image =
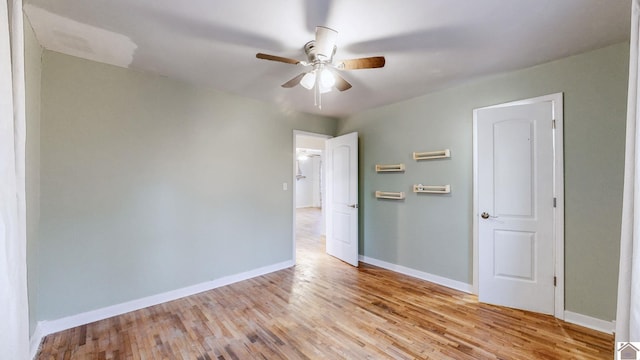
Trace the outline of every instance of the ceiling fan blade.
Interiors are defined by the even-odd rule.
[[[336,81],[334,85],[340,92],[350,89],[353,86],[342,77],[334,72],[333,73]]]
[[[307,73],[302,73],[283,84],[281,86],[285,88],[291,88],[299,84],[302,79],[306,74]]]
[[[368,69],[371,68],[379,68],[384,67],[386,61],[383,56],[379,56],[375,57],[371,57],[346,60],[342,60],[337,66],[338,69],[345,70]]]
[[[296,65],[297,64],[301,62],[299,60],[283,57],[272,55],[261,53],[257,53],[255,58],[261,59],[275,61],[292,64]]]

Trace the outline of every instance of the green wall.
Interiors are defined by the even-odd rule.
[[[564,91],[565,160],[566,310],[606,320],[615,318],[628,60],[628,44],[620,44],[520,71],[475,80],[464,85],[365,112],[340,120],[280,110],[277,106],[193,86],[167,79],[46,51],[41,64],[38,45],[30,32],[26,38],[28,149],[29,283],[32,330],[35,321],[56,319],[262,267],[291,259],[292,191],[282,191],[282,183],[292,180],[292,129],[328,134],[360,132],[361,251],[362,255],[467,283],[472,282],[472,112],[474,108]],[[409,192],[411,183],[452,184],[451,195],[419,196]],[[451,148],[451,159],[417,163],[411,159],[411,152]],[[405,191],[409,194],[405,202],[378,201],[372,196],[375,190]],[[375,174],[375,163],[406,163],[406,174]]]
[[[621,208],[628,68],[628,44],[618,44],[609,47],[530,68],[473,81],[464,85],[360,113],[342,120],[338,132],[342,134],[357,130],[360,135],[360,200],[361,206],[360,243],[361,254],[369,257],[467,283],[472,283],[472,112],[475,108],[560,92],[564,94],[565,238],[565,309],[608,321],[615,318]],[[417,196],[410,191],[413,183],[452,184],[451,195]],[[413,151],[438,150],[449,147],[453,155],[450,159],[416,163],[411,157]],[[375,174],[375,163],[401,163],[407,166],[406,174]],[[374,198],[374,190],[403,191],[409,193],[405,201],[381,201]]]
[[[195,87],[165,78],[44,51],[42,74],[41,167],[41,205],[37,292],[38,320],[52,320],[204,282],[292,259],[292,190],[283,191],[282,184],[292,180],[292,142],[294,129],[334,135],[338,120],[281,110],[274,105]]]
[[[25,75],[26,117],[27,132],[26,137],[26,193],[27,253],[28,289],[30,321],[30,333],[34,331],[37,318],[37,272],[38,266],[37,245],[40,208],[40,111],[41,99],[40,95],[41,89],[41,61],[42,51],[28,20],[25,15],[24,20]]]

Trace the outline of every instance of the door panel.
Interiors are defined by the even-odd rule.
[[[494,277],[511,278],[517,280],[524,280],[535,281],[535,250],[536,246],[535,241],[535,233],[531,232],[522,232],[497,230],[494,234]]]
[[[554,314],[554,266],[553,151],[552,102],[547,101],[528,104],[479,109],[476,114],[477,127],[478,209],[479,301],[550,314]]]
[[[350,221],[351,217],[349,213],[342,212],[338,211],[333,211],[333,229],[332,234],[335,240],[342,243],[346,244],[350,244]]]
[[[351,133],[342,136],[330,139],[326,141],[327,219],[326,249],[327,253],[340,259],[354,266],[358,266],[358,160],[357,133]]]
[[[349,174],[350,147],[346,145],[338,145],[332,149],[332,162],[330,163],[332,166],[332,176],[331,178],[333,186],[333,194],[332,198],[335,204],[348,205],[349,199],[350,199]]]
[[[523,216],[531,217],[533,213],[533,197],[534,193],[533,184],[534,169],[532,169],[533,159],[533,130],[530,122],[525,120],[518,120],[514,121],[506,121],[494,124],[494,144],[493,148],[494,164],[494,178],[495,184],[494,193],[495,215]],[[520,194],[514,198],[513,194]]]

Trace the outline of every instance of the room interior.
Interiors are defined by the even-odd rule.
[[[295,266],[294,233],[295,132],[337,136],[357,131],[359,138],[359,261],[419,273],[465,293],[473,293],[472,207],[473,203],[472,111],[481,107],[561,92],[564,100],[564,320],[607,333],[613,332],[616,309],[623,185],[631,1],[572,0],[568,1],[490,1],[462,6],[446,1],[409,1],[401,5],[382,2],[358,2],[312,1],[263,4],[248,0],[218,4],[197,1],[178,7],[168,1],[107,1],[89,2],[24,0],[24,52],[26,103],[26,221],[29,321],[32,355],[44,335]],[[313,89],[280,87],[301,72],[301,66],[256,59],[256,52],[304,60],[303,44],[312,39],[318,24],[338,30],[336,58],[344,59],[383,55],[387,61],[383,68],[339,72],[354,88],[322,94],[322,107],[314,103]],[[373,193],[382,188],[396,188],[425,180],[451,184],[450,196],[414,197],[395,203],[377,201]],[[375,164],[411,161],[412,151],[451,148],[451,160],[411,168],[404,177],[376,175]]]

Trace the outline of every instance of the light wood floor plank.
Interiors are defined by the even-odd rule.
[[[317,223],[320,212],[316,209],[302,209],[297,212],[299,223],[297,234],[297,263],[295,267],[227,286],[47,336],[44,340],[38,359],[186,359],[209,360],[255,359],[608,359],[613,358],[613,337],[540,314],[478,303],[475,296],[364,264],[359,268],[353,268],[325,254],[323,241]]]

